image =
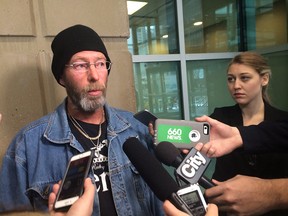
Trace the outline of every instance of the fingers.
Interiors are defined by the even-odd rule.
[[[212,179],[212,181],[216,186],[210,188],[205,190],[205,196],[208,198],[209,202],[216,203],[214,204],[219,204],[219,199],[218,199],[220,195],[222,195],[224,190],[223,185],[225,183],[221,182],[220,182],[214,179]]]
[[[208,143],[205,144],[205,145],[202,143],[197,143],[194,148],[204,154],[208,156],[209,157],[214,157],[216,152],[216,149],[210,146],[212,145],[208,142]]]
[[[155,132],[154,131],[153,124],[151,123],[149,123],[148,127],[150,135],[154,136]]]
[[[56,198],[56,194],[53,192],[51,192],[48,199],[48,206],[49,212],[53,211],[53,206]]]
[[[175,216],[173,215],[182,216],[187,216],[189,215],[185,213],[176,208],[170,201],[166,200],[165,200],[163,204],[163,208],[166,216]]]
[[[199,151],[201,151],[204,145],[203,143],[197,143],[194,148]]]
[[[53,185],[52,190],[52,191],[49,196],[48,201],[48,206],[49,212],[52,212],[53,210],[53,206],[56,199],[56,196],[58,192],[60,187],[59,183],[57,183]]]
[[[205,216],[217,216],[218,214],[218,208],[215,204],[209,203],[207,208],[207,212]]]
[[[0,112],[0,123],[2,119],[2,114]]]
[[[94,196],[95,192],[96,189],[94,184],[93,184],[91,179],[90,178],[86,178],[84,184],[84,188],[85,194],[84,192],[83,197],[90,197]]]
[[[203,122],[207,121],[207,118],[210,118],[208,116],[204,115],[200,117],[196,117],[195,120],[198,122]]]
[[[222,184],[221,183],[221,182],[214,179],[212,179],[212,182],[216,185]]]
[[[165,200],[163,204],[163,208],[166,216],[176,216],[174,215],[181,216],[187,216],[189,215],[182,211],[181,211],[174,206],[170,201],[166,200]],[[216,205],[214,204],[211,205],[211,207],[209,203],[207,210],[208,210],[205,216],[218,216],[218,209]]]
[[[166,200],[165,200],[163,204],[163,208],[166,215],[168,216],[172,214],[173,214],[174,208],[174,207],[170,201]]]
[[[208,157],[213,157],[216,152],[216,149],[212,147],[210,147],[207,152],[208,153],[206,153]],[[207,147],[208,147],[208,146],[207,145]]]
[[[52,189],[53,193],[57,194],[59,190],[60,186],[60,184],[58,183],[56,184],[54,184]]]
[[[195,145],[195,149],[196,149],[202,153],[207,155],[209,157],[213,157],[216,152],[216,149],[212,147],[211,146],[210,142],[206,143],[205,145],[202,143],[198,143]]]
[[[195,120],[195,121],[200,122],[207,122],[212,126],[216,125],[218,122],[218,121],[208,116],[204,115],[200,117],[196,117]]]
[[[182,149],[182,153],[186,155],[187,154],[189,153],[189,149]]]

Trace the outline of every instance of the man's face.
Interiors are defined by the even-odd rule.
[[[104,55],[100,52],[92,51],[82,51],[73,55],[64,70],[63,75],[59,82],[64,86],[65,86],[68,98],[77,109],[81,111],[88,112],[93,112],[104,105],[105,101],[106,94],[106,90],[108,78],[108,71],[105,67],[101,67],[97,65],[105,63],[106,59]],[[92,64],[87,67],[87,63]],[[96,63],[98,68],[94,65],[92,65]]]

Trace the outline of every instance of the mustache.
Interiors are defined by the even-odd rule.
[[[106,85],[104,84],[91,84],[87,86],[84,88],[85,93],[86,92],[93,91],[102,91],[106,89]]]

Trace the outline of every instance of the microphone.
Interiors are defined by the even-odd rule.
[[[159,143],[156,147],[155,152],[157,158],[163,163],[168,166],[172,166],[176,168],[176,172],[179,177],[187,183],[192,184],[199,183],[203,188],[207,189],[216,185],[203,175],[210,162],[210,158],[205,155],[203,155],[194,148],[193,147],[184,159],[180,152],[172,143],[165,141]]]
[[[143,178],[150,188],[161,201],[169,200],[180,210],[184,211],[190,215],[192,215],[192,213],[187,205],[177,194],[178,186],[174,180],[170,175],[164,168],[154,155],[152,155],[136,137],[130,137],[124,142],[123,147],[124,152]]]

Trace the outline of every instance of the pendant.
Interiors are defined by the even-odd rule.
[[[94,154],[95,157],[98,158],[99,158],[100,154],[99,152],[99,148],[96,147]]]

